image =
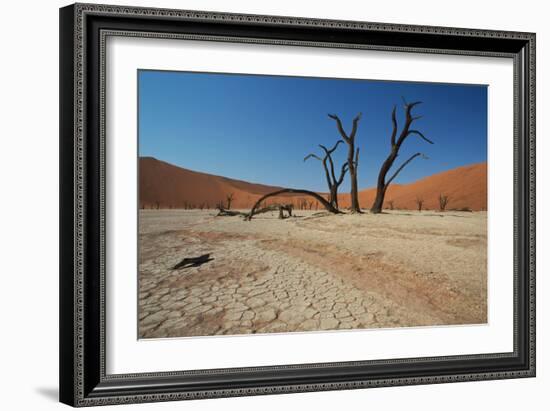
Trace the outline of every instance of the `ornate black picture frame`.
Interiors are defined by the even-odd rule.
[[[535,377],[535,34],[528,33],[297,18],[83,4],[76,4],[60,9],[60,250],[60,401],[75,406],[83,406],[268,394],[527,377]],[[105,40],[107,36],[129,36],[306,46],[512,58],[514,63],[514,191],[514,267],[514,352],[445,357],[385,359],[339,363],[300,364],[208,370],[174,370],[169,372],[110,375],[105,372],[105,194]]]

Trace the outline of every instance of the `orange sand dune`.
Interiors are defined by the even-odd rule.
[[[439,194],[447,195],[450,199],[446,209],[469,208],[476,211],[487,210],[487,163],[479,163],[453,169],[427,177],[407,185],[391,184],[386,194],[384,207],[388,207],[388,201],[392,200],[395,208],[404,209],[416,209],[416,198],[424,199],[423,208],[428,209],[439,209]],[[369,208],[373,202],[376,194],[376,188],[359,191],[359,200],[362,207]],[[349,194],[342,194],[339,198],[342,207],[350,206]]]
[[[151,157],[142,157],[140,161],[139,177],[140,189],[140,208],[156,208],[157,204],[161,208],[193,208],[198,207],[215,208],[218,203],[225,202],[228,195],[233,194],[232,208],[248,208],[261,196],[282,188],[251,183],[184,169],[156,159]]]
[[[237,180],[184,169],[150,157],[140,158],[140,208],[215,208],[221,201],[226,205],[228,195],[233,194],[232,208],[250,208],[261,196],[281,188]],[[416,197],[424,198],[424,208],[431,209],[438,208],[438,197],[440,193],[450,196],[449,209],[467,207],[473,210],[487,210],[487,169],[486,162],[458,168],[427,177],[411,184],[390,186],[385,200],[393,200],[395,208],[408,209],[416,209]],[[268,203],[292,203],[299,208],[299,204],[307,202],[307,207],[318,208],[316,201],[309,197],[297,195],[269,198]],[[375,189],[360,190],[360,201],[362,208],[370,208],[375,196]],[[349,207],[349,194],[339,194],[340,207]]]

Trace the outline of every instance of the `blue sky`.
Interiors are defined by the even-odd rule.
[[[361,189],[375,186],[378,171],[389,151],[392,107],[397,104],[398,124],[402,126],[404,119],[402,97],[409,102],[420,100],[424,103],[414,108],[414,114],[423,116],[414,126],[435,143],[431,145],[412,134],[405,142],[394,167],[416,152],[424,152],[430,159],[416,159],[401,172],[395,183],[408,183],[429,175],[463,165],[487,161],[487,87],[483,85],[467,85],[294,77],[153,71],[140,70],[138,76],[139,100],[139,156],[150,156],[189,169],[262,184],[326,191],[326,183],[320,162],[314,160],[302,161],[306,155],[313,152],[320,154],[318,144],[332,145],[340,138],[335,122],[327,117],[328,112],[336,114],[342,119],[345,129],[349,132],[353,119],[358,112],[363,113],[356,136],[356,144],[360,149],[358,184]],[[342,143],[333,156],[338,166],[346,159],[347,146]],[[350,189],[347,176],[339,191]]]

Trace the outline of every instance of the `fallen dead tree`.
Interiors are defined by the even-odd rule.
[[[332,213],[336,214],[340,213],[338,209],[328,201],[320,195],[314,192],[308,190],[296,189],[282,189],[265,195],[259,199],[257,201],[252,208],[245,218],[245,220],[250,221],[254,215],[258,214],[264,210],[270,207],[265,207],[260,209],[258,208],[267,198],[276,196],[282,194],[300,194],[310,196],[314,198],[323,205],[326,210]],[[280,213],[282,213],[282,209],[279,207]],[[280,218],[285,218],[280,215]],[[272,209],[267,211],[273,211]],[[277,206],[281,205],[274,205]]]
[[[279,212],[278,218],[281,219],[287,218],[292,216],[293,204],[271,204],[271,205],[258,209],[254,210],[254,215],[271,212]],[[241,216],[248,220],[250,213],[224,209],[225,208],[218,208],[219,212],[216,216]],[[285,215],[285,211],[287,215]]]
[[[279,215],[278,218],[281,219],[287,218],[292,216],[293,205],[289,204],[274,204],[255,210],[254,215],[270,212],[278,211]],[[249,220],[248,216],[251,214],[247,212],[245,219]],[[288,216],[285,216],[285,211],[287,212]]]
[[[245,217],[248,216],[248,213],[231,210],[226,209],[222,207],[218,207],[218,214],[215,216],[241,216]]]

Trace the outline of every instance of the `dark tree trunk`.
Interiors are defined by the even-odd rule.
[[[350,168],[351,189],[350,193],[351,197],[351,206],[350,211],[353,212],[361,213],[361,211],[358,199],[357,173],[357,171],[355,167],[353,168],[354,169]]]
[[[405,103],[405,112],[406,116],[405,123],[401,132],[397,140],[397,130],[396,107],[394,106],[392,113],[392,120],[393,128],[390,140],[391,144],[391,150],[388,156],[381,166],[378,177],[376,196],[370,211],[373,213],[380,213],[383,207],[385,195],[390,184],[397,176],[404,167],[417,157],[422,155],[422,153],[416,153],[407,159],[396,171],[389,179],[386,179],[389,172],[399,154],[399,151],[406,138],[412,134],[415,134],[432,145],[434,143],[428,139],[419,131],[410,129],[411,124],[421,117],[412,117],[411,110],[421,102],[415,102],[409,104]]]
[[[361,213],[361,210],[358,198],[357,172],[359,159],[359,149],[355,147],[355,139],[358,123],[361,117],[361,112],[354,118],[353,123],[352,130],[349,135],[344,131],[342,123],[339,117],[333,114],[329,114],[328,116],[336,121],[338,130],[344,140],[348,146],[348,151],[347,162],[349,170],[351,185],[350,195],[351,199],[351,206],[350,211],[353,213]]]
[[[376,196],[373,204],[371,208],[371,212],[376,213],[380,213],[383,207],[383,203],[385,195],[385,189],[382,185],[382,187],[378,186],[377,189]]]
[[[332,186],[331,189],[330,194],[330,198],[329,200],[331,204],[332,204],[334,208],[339,209],[338,202],[337,186]]]
[[[282,189],[265,195],[259,199],[254,205],[251,210],[245,218],[247,220],[251,220],[254,215],[258,213],[257,209],[263,201],[270,197],[273,197],[278,195],[287,193],[294,194],[300,194],[310,196],[314,198],[318,201],[324,206],[326,210],[332,213],[338,214],[339,210],[336,208],[329,202],[317,193],[311,191],[298,189]]]

